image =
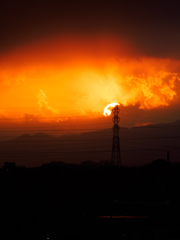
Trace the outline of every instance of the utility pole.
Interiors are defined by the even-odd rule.
[[[120,110],[119,105],[117,105],[112,109],[113,115],[114,113],[113,122],[114,123],[113,130],[113,140],[112,149],[111,164],[114,165],[120,165],[121,163],[120,147],[119,134],[119,128],[120,130],[119,121],[120,121],[119,114]]]

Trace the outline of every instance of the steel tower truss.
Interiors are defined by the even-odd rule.
[[[113,120],[114,124],[113,129],[113,140],[112,149],[111,164],[114,165],[120,165],[121,163],[120,147],[119,132],[120,128],[119,123],[120,120],[119,115],[120,109],[118,105],[116,105],[112,110],[112,111],[114,115]]]

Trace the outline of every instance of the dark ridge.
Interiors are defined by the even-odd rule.
[[[24,134],[14,139],[10,140],[11,141],[35,141],[39,140],[37,141],[41,140],[45,141],[48,140],[52,140],[56,138],[52,136],[41,132],[38,133],[33,135],[28,134]]]
[[[164,127],[179,127],[180,125],[180,120],[176,120],[178,121],[167,123],[165,123],[151,124],[143,126],[137,126],[132,128],[155,128],[159,127],[157,128],[161,127],[159,128]]]

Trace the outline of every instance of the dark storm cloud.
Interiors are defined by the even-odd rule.
[[[179,9],[180,5],[180,1],[120,1],[90,0],[82,1],[78,0],[44,1],[17,1],[11,0],[1,2],[0,9],[0,27],[1,31],[0,44],[0,51],[3,52],[13,47],[48,37],[67,34],[78,35],[89,35],[104,34],[117,36],[129,42],[143,55],[162,57],[169,57],[180,58],[180,46],[179,48],[180,35],[179,31],[180,19]]]

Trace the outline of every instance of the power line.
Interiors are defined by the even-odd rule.
[[[101,141],[105,139],[100,139],[94,138],[96,139],[82,139],[84,140],[79,139],[75,140],[77,139],[69,140],[71,139],[63,140],[64,139],[57,140],[59,139],[55,140],[26,140],[28,141],[24,140],[10,140],[5,142],[25,142],[23,143],[28,142],[54,142],[69,141],[98,141],[102,140]],[[180,136],[166,137],[165,136],[161,137],[160,136],[158,137],[150,137],[134,138],[136,137],[132,138],[122,138],[124,139],[120,141],[130,140],[145,139],[179,139],[180,137]],[[7,137],[11,137],[13,136],[9,136]],[[3,140],[2,142],[4,142]]]
[[[130,116],[134,116],[142,118],[155,119],[159,120],[163,120],[170,121],[170,119],[161,118],[157,118],[148,116],[142,116],[135,114],[130,114],[128,113],[124,114],[126,113],[121,113],[121,115]],[[19,109],[39,109],[39,107],[12,107],[14,108],[10,107],[0,107],[2,109],[14,109],[12,110]],[[71,107],[73,106],[69,107],[56,107],[52,106],[52,108],[59,109],[68,109],[66,108],[73,109],[81,109],[81,107],[73,107],[75,106]],[[104,108],[95,106],[91,106],[91,108],[97,108],[102,109],[102,112]]]
[[[53,129],[47,130],[45,131],[58,132],[73,131],[98,131],[98,132],[103,130],[99,129],[94,129],[88,128],[90,129]],[[19,132],[19,130],[11,130],[11,132]],[[5,130],[0,130],[0,132],[8,132]]]
[[[81,124],[71,125],[73,124],[65,125],[60,126],[62,127],[67,127],[71,126],[69,127],[76,126],[82,126],[97,125],[108,124],[112,124],[112,122],[100,122],[96,123],[91,123],[85,124]],[[22,128],[30,129],[28,128],[32,129],[30,128],[34,129],[37,128],[41,128],[45,129],[46,127],[49,128],[49,126],[44,126],[40,127],[42,126],[32,127],[28,126],[30,127],[13,127],[12,129],[16,128],[17,130],[17,128],[24,129]],[[60,127],[59,125],[58,127]],[[9,127],[8,129],[10,129]]]
[[[100,142],[98,141],[105,142],[111,142],[110,140],[98,139],[93,139],[87,140],[87,139],[85,140],[55,140],[39,141],[40,140],[34,141],[14,141],[16,140],[4,141],[0,142],[0,147],[2,143],[18,143],[16,144],[21,143],[40,143],[44,142],[42,143],[49,142],[47,143],[51,142],[53,143],[64,142],[83,142],[84,145],[86,141],[87,143],[92,142]]]
[[[39,117],[34,116],[34,117],[28,119],[34,120],[41,119],[52,119],[56,118],[54,119],[63,118],[72,118],[91,117],[89,116],[84,116],[80,115],[81,116],[62,116],[46,117]],[[169,119],[162,118],[158,118],[147,116],[142,116],[134,114],[123,114],[126,116],[134,116],[145,119],[154,119],[166,121],[172,121]],[[10,118],[6,117],[8,118],[0,118],[0,120],[25,120],[27,119],[22,117],[20,118]],[[37,108],[1,108],[4,109],[39,109]],[[52,107],[55,108],[76,108],[76,107]],[[132,125],[127,123],[122,122],[121,123],[129,125]],[[80,107],[77,107],[77,109],[78,108]]]
[[[45,154],[46,157],[48,153],[49,154],[73,154],[78,153],[82,154],[87,153],[94,153],[109,152],[110,154],[111,150],[99,150],[97,151],[62,151],[52,152],[48,151],[50,152],[38,151],[40,152],[34,151],[35,152],[29,151],[30,152],[26,151],[19,151],[3,152],[1,151],[0,155],[1,153],[3,156],[3,153],[8,154],[16,154],[31,155],[38,154],[42,155],[40,154]],[[138,152],[155,151],[164,151],[164,149],[129,149],[131,150],[127,149],[129,150],[123,150],[120,152]],[[176,149],[172,149],[171,151],[176,150],[180,150],[180,148],[174,148]]]
[[[102,131],[111,131],[111,129],[88,128],[87,129],[85,128],[66,129],[45,129],[44,130],[42,126],[40,130],[39,127],[37,127],[38,129],[31,127],[34,129],[31,131],[37,131],[35,132],[39,131],[48,132],[52,132],[63,131],[61,132],[70,131]],[[157,129],[167,129],[176,128],[180,128],[180,126],[154,126],[150,127],[134,127],[130,129],[126,129],[132,131],[127,133],[132,134],[138,134],[135,132],[131,132],[134,130],[140,130]],[[23,132],[27,130],[28,132],[29,130],[28,128],[22,129],[24,128],[19,128],[19,130],[4,130],[4,127],[2,131],[0,128],[0,132],[9,132],[7,131],[14,132],[18,132],[23,131]],[[106,124],[107,123],[100,123],[98,124],[86,124],[89,125],[97,125]],[[73,125],[76,126],[84,126],[85,124],[83,125]],[[61,126],[63,127],[67,127],[72,126],[70,125],[68,126]],[[122,130],[124,128],[121,128],[121,132]]]

